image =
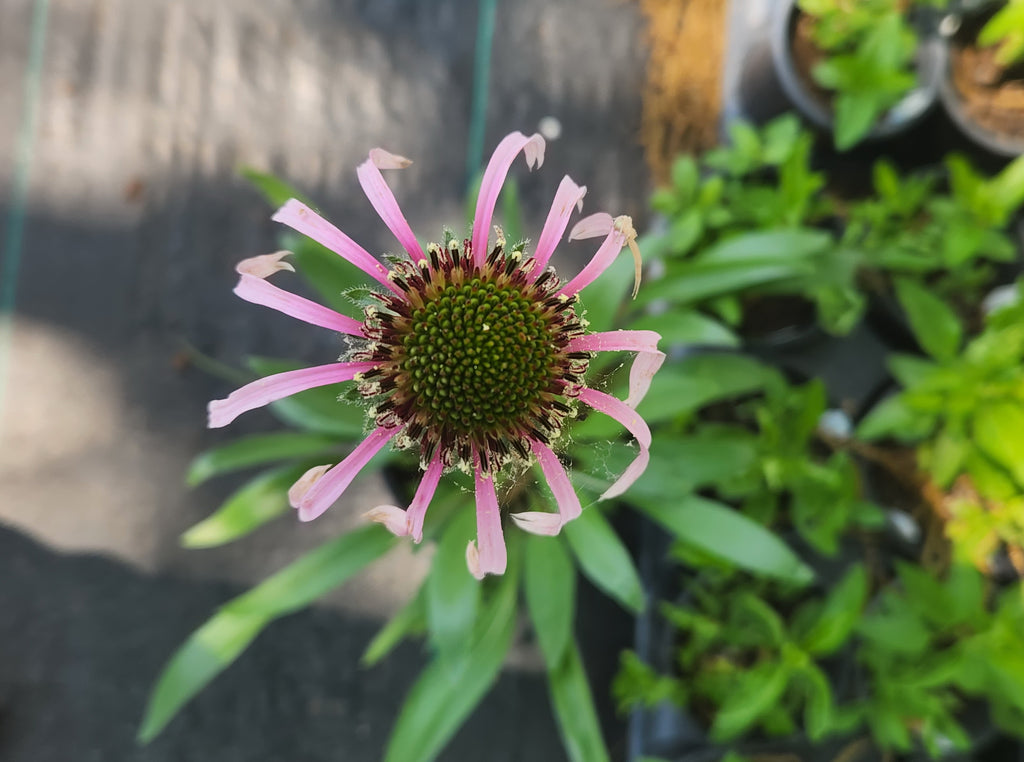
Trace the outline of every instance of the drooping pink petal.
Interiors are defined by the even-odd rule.
[[[295,507],[312,486],[318,480],[329,470],[333,467],[333,464],[317,465],[309,469],[289,488],[288,493],[289,504]]]
[[[613,227],[608,233],[604,241],[589,263],[585,266],[581,272],[559,291],[559,295],[573,296],[595,280],[608,268],[626,245],[626,237],[623,232]]]
[[[666,355],[657,349],[657,344],[661,337],[656,332],[648,330],[620,330],[616,331],[595,333],[575,337],[568,342],[567,351],[621,351],[636,352],[637,355],[631,367],[629,382],[629,394],[625,402],[628,407],[635,407],[642,400],[649,388],[653,377],[664,361]]]
[[[387,279],[388,269],[359,245],[337,228],[296,199],[291,199],[272,216],[273,220],[287,225],[333,251],[395,293],[400,294],[398,287]]]
[[[531,274],[531,279],[535,279],[544,270],[565,230],[574,207],[581,211],[583,199],[587,191],[586,186],[579,186],[568,176],[564,176],[558,188],[546,221],[536,245],[534,255],[537,264]]]
[[[467,564],[472,574],[478,579],[489,573],[501,575],[505,572],[507,564],[507,551],[502,533],[500,513],[494,483],[490,476],[482,472],[477,457],[475,467],[475,485],[477,516],[477,542],[475,546],[471,540],[467,552]]]
[[[213,428],[223,427],[243,413],[260,407],[293,394],[315,387],[352,380],[357,374],[371,369],[376,364],[371,362],[340,362],[280,373],[258,379],[234,391],[225,399],[211,401],[208,406],[208,427]]]
[[[624,426],[638,442],[640,449],[638,455],[618,479],[598,498],[604,500],[620,495],[639,478],[646,468],[650,459],[649,450],[651,443],[651,432],[643,418],[634,410],[621,401],[609,395],[590,388],[580,391],[579,399],[596,410],[610,416]]]
[[[380,168],[389,169],[402,168],[412,163],[407,159],[390,153],[379,148],[369,151],[369,158],[357,168],[357,175],[361,186],[372,206],[415,262],[425,259],[424,253],[411,229],[394,196],[380,172]]]
[[[239,262],[235,268],[237,273],[249,275],[259,278],[265,278],[276,272],[283,270],[295,272],[294,266],[283,258],[293,253],[285,250],[269,254],[252,257]]]
[[[406,511],[394,505],[379,505],[363,515],[365,519],[384,525],[387,530],[399,537],[408,535],[408,523]]]
[[[502,186],[513,161],[520,152],[524,152],[528,167],[532,169],[538,167],[543,163],[545,143],[543,137],[537,133],[528,137],[517,131],[506,136],[496,148],[484,172],[477,200],[472,233],[472,251],[474,263],[480,267],[484,264],[488,253],[487,245],[493,213]]]
[[[408,530],[414,541],[418,543],[422,541],[424,519],[429,504],[433,497],[440,479],[443,469],[440,450],[438,450],[430,462],[423,476],[408,510],[407,518]]]
[[[362,336],[360,322],[317,303],[281,289],[262,279],[248,274],[242,274],[234,290],[235,294],[249,302],[269,307],[299,320],[339,332],[355,336]]]
[[[301,521],[310,521],[322,515],[344,492],[356,476],[366,465],[401,429],[378,427],[342,461],[314,481],[292,504],[298,511],[298,516]]]
[[[579,240],[607,235],[613,229],[614,221],[610,214],[602,212],[598,212],[588,216],[578,221],[573,227],[569,235],[569,240]]]
[[[532,440],[531,447],[552,492],[558,508],[558,514],[543,512],[523,512],[510,515],[520,528],[532,533],[546,535],[556,535],[565,524],[579,516],[582,510],[579,498],[572,486],[565,471],[554,452],[542,443]]]
[[[556,513],[537,511],[529,511],[509,514],[513,520],[520,529],[533,534],[544,536],[554,536],[558,535],[563,525],[561,517]]]

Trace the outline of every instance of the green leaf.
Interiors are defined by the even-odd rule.
[[[604,516],[594,505],[583,511],[579,517],[566,525],[563,531],[582,571],[597,587],[605,592],[627,609],[635,613],[641,613],[645,606],[645,597],[637,571],[627,550]]]
[[[284,205],[288,200],[295,198],[308,204],[307,200],[292,186],[274,175],[262,172],[251,167],[244,167],[240,170],[240,174],[255,186],[270,206],[277,208]]]
[[[795,678],[802,685],[805,694],[804,723],[808,737],[813,741],[820,740],[832,730],[833,718],[833,700],[832,693],[828,680],[822,671],[812,663],[808,663],[803,669],[796,673]]]
[[[1024,484],[1024,407],[1021,403],[1005,400],[1004,401],[982,402],[975,413],[973,430],[975,443],[981,450],[1009,472],[1020,487]]]
[[[914,281],[907,279],[898,279],[895,284],[898,300],[906,313],[914,333],[924,350],[933,357],[941,361],[949,361],[955,357],[961,343],[963,328],[954,311],[942,300],[933,293]]]
[[[734,353],[710,352],[692,355],[661,369],[655,376],[649,391],[638,407],[638,412],[650,424],[671,420],[682,414],[692,412],[711,402],[732,398],[760,390],[777,376],[777,371],[749,357]]]
[[[825,656],[833,653],[843,645],[861,618],[868,592],[868,579],[864,567],[858,564],[852,568],[830,593],[814,624],[802,640],[803,647],[811,654],[817,656]]]
[[[682,345],[712,346],[725,347],[738,347],[740,343],[739,337],[720,322],[692,310],[669,310],[655,315],[645,315],[628,326],[632,330],[654,330],[662,336],[662,348]]]
[[[462,651],[471,636],[479,605],[480,593],[480,582],[469,573],[465,560],[466,548],[469,541],[475,537],[475,514],[471,511],[464,511],[455,515],[444,530],[434,556],[429,575],[425,582],[426,608],[430,639],[442,658],[446,659]]]
[[[797,228],[760,231],[734,236],[704,251],[699,258],[701,264],[713,264],[741,263],[745,265],[761,263],[782,264],[819,255],[835,244],[834,239],[830,233],[821,230]]]
[[[836,149],[840,151],[848,150],[861,141],[869,133],[882,112],[878,97],[871,93],[861,93],[839,92],[834,100],[835,110],[834,136]]]
[[[690,436],[678,437],[662,436],[651,452],[651,458],[647,468],[630,490],[629,495],[642,495],[649,498],[660,499],[667,495],[682,495],[695,489],[733,480],[740,474],[745,474],[753,468],[757,458],[755,436],[743,429],[700,429]],[[611,473],[622,473],[635,456],[635,451],[615,449],[606,457],[597,457],[592,450],[581,450],[576,457],[595,471],[601,466]]]
[[[548,682],[553,706],[563,742],[569,758],[573,762],[605,762],[610,759],[602,736],[591,692],[577,646],[573,643],[564,651],[562,661],[548,673]]]
[[[358,405],[338,400],[339,395],[351,387],[346,382],[318,387],[304,391],[271,404],[269,409],[285,422],[303,429],[336,436],[348,441],[363,439],[366,415],[363,409]],[[261,377],[295,369],[302,366],[293,362],[254,357],[250,357],[247,364]]]
[[[934,428],[935,420],[933,416],[920,413],[911,408],[903,395],[898,394],[884,399],[873,407],[857,427],[857,436],[867,441],[890,437],[903,442],[913,442],[923,438]]]
[[[525,598],[540,648],[549,670],[554,670],[562,663],[570,643],[575,613],[576,571],[571,558],[559,540],[540,536],[529,536],[526,542],[524,581]]]
[[[470,642],[463,652],[446,659],[436,658],[427,666],[409,691],[389,741],[384,762],[425,762],[434,758],[478,704],[498,676],[515,630],[517,605],[518,570],[514,554],[510,552],[510,565],[504,576],[494,580],[495,587],[485,599]]]
[[[389,620],[374,637],[364,652],[360,660],[363,665],[369,667],[373,666],[390,653],[402,640],[410,635],[425,632],[427,624],[424,586],[421,585],[416,595]]]
[[[666,496],[659,500],[636,496],[630,496],[630,502],[679,539],[746,570],[802,585],[809,583],[814,577],[814,572],[774,533],[726,505],[692,495],[674,498]]]
[[[196,524],[184,533],[181,538],[182,546],[189,548],[207,548],[219,546],[240,538],[267,522],[289,511],[288,489],[308,468],[307,463],[299,466],[286,466],[266,472],[252,479],[232,494],[212,515]]]
[[[329,453],[338,447],[338,441],[330,436],[311,433],[280,432],[269,434],[252,435],[202,453],[191,462],[186,479],[188,486],[196,486],[214,476],[249,467],[282,460],[310,457],[322,453]]]
[[[380,526],[370,526],[345,535],[314,550],[246,593],[230,601],[192,635],[174,655],[163,671],[150,697],[138,736],[142,744],[152,740],[185,704],[237,658],[262,629],[274,619],[301,609],[317,598],[346,581],[391,548],[395,539]]]
[[[716,741],[726,741],[736,737],[753,725],[778,702],[786,688],[790,673],[784,664],[777,662],[766,662],[757,665],[740,674],[738,682],[722,703],[715,717],[710,733],[711,738]]]

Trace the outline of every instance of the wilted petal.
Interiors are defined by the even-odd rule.
[[[406,168],[413,163],[411,159],[392,153],[380,148],[370,149],[369,158],[378,169],[401,169]]]
[[[409,507],[407,517],[408,531],[417,544],[422,541],[424,519],[429,504],[433,497],[440,479],[443,469],[440,449],[438,449],[425,471],[414,497]]]
[[[279,288],[260,277],[245,273],[240,278],[234,290],[235,294],[248,302],[269,307],[299,320],[349,335],[362,336],[361,323],[354,319],[336,312],[322,305]]]
[[[545,536],[553,536],[558,535],[564,523],[558,514],[546,512],[522,512],[509,514],[519,528],[530,533]]]
[[[368,160],[358,167],[357,174],[361,187],[374,209],[399,241],[414,261],[424,260],[425,256],[394,196],[380,172],[380,168],[402,168],[412,162],[407,159],[395,155],[376,147],[370,151]]]
[[[530,168],[539,167],[543,162],[544,148],[545,144],[542,136],[536,133],[528,138],[519,132],[513,132],[505,137],[496,148],[484,172],[477,200],[472,233],[472,251],[474,263],[481,266],[486,262],[488,237],[494,209],[503,184],[509,169],[516,156],[522,151]]]
[[[631,366],[629,384],[629,394],[625,402],[628,407],[635,407],[642,400],[649,388],[654,375],[664,361],[666,355],[657,349],[657,344],[661,337],[656,332],[648,330],[621,330],[617,331],[594,333],[575,337],[567,344],[567,351],[619,351],[636,352],[637,356]]]
[[[467,564],[472,574],[479,579],[488,574],[504,574],[507,564],[507,552],[502,532],[499,508],[493,480],[489,475],[483,473],[477,460],[475,470],[475,481],[477,524],[477,544],[474,548],[472,541],[467,552]]]
[[[594,256],[580,272],[579,276],[572,279],[558,293],[565,296],[573,296],[594,283],[615,259],[625,246],[629,246],[636,264],[636,272],[633,285],[633,295],[636,296],[636,292],[640,285],[640,251],[636,245],[636,231],[630,218],[624,214],[613,219],[611,229]],[[604,219],[588,226],[585,230],[604,228]],[[573,234],[578,234],[578,229],[572,228]],[[587,236],[574,235],[578,238],[587,238]]]
[[[613,229],[614,221],[610,214],[602,212],[588,216],[577,222],[569,233],[569,240],[578,240],[608,235]]]
[[[298,511],[300,521],[310,521],[322,515],[344,492],[356,476],[377,453],[393,438],[398,434],[401,428],[390,428],[378,427],[342,461],[317,479],[292,504]]]
[[[337,228],[296,199],[291,199],[272,216],[273,220],[287,225],[333,251],[395,293],[400,293],[399,289],[387,279],[388,270],[379,261]]]
[[[211,401],[208,406],[208,427],[213,428],[223,427],[243,413],[260,407],[293,394],[315,387],[352,380],[357,374],[371,369],[376,364],[371,362],[341,362],[280,373],[258,379],[233,392],[225,399]]]
[[[604,500],[621,495],[645,470],[649,461],[649,450],[651,443],[651,432],[646,423],[638,413],[623,402],[605,393],[592,389],[584,389],[580,392],[579,399],[596,410],[610,416],[624,426],[636,439],[640,448],[638,455],[614,484],[613,484],[598,498]]]
[[[557,191],[544,226],[536,245],[534,255],[537,264],[530,277],[535,279],[545,268],[565,230],[574,207],[582,210],[582,202],[587,190],[585,186],[579,186],[568,176],[564,176]]]
[[[332,463],[313,467],[308,470],[289,488],[288,493],[289,504],[293,506],[297,505],[302,498],[312,486],[316,482],[332,467]]]
[[[293,265],[282,258],[292,254],[288,251],[279,251],[274,253],[253,257],[243,260],[236,265],[236,272],[242,275],[248,275],[258,278],[265,278],[276,272],[283,270],[295,272]]]
[[[364,518],[383,525],[393,534],[400,537],[408,535],[408,523],[406,511],[396,506],[390,505],[382,505],[374,508],[364,514]]]

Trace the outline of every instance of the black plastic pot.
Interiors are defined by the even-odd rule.
[[[964,101],[953,80],[954,47],[970,43],[981,24],[982,19],[989,17],[1003,2],[977,2],[964,3],[965,7],[960,15],[952,14],[945,17],[939,26],[940,34],[938,40],[941,50],[941,74],[938,93],[943,108],[951,120],[964,135],[981,148],[997,156],[1015,157],[1024,153],[1024,136],[1017,137],[998,132],[977,122],[967,111]]]
[[[865,139],[874,141],[892,137],[907,131],[923,119],[936,103],[944,66],[945,49],[938,37],[925,28],[927,24],[922,21],[915,63],[918,85],[880,119]],[[795,108],[810,122],[823,130],[832,131],[834,120],[831,108],[809,89],[797,68],[792,52],[793,35],[800,12],[796,0],[776,0],[771,21],[771,47],[773,64],[780,84]]]

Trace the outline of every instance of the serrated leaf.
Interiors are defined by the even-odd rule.
[[[785,690],[789,676],[788,669],[780,662],[766,662],[757,665],[740,674],[738,683],[727,696],[717,711],[710,733],[712,739],[718,741],[726,741],[736,737],[749,728],[774,706]]]

